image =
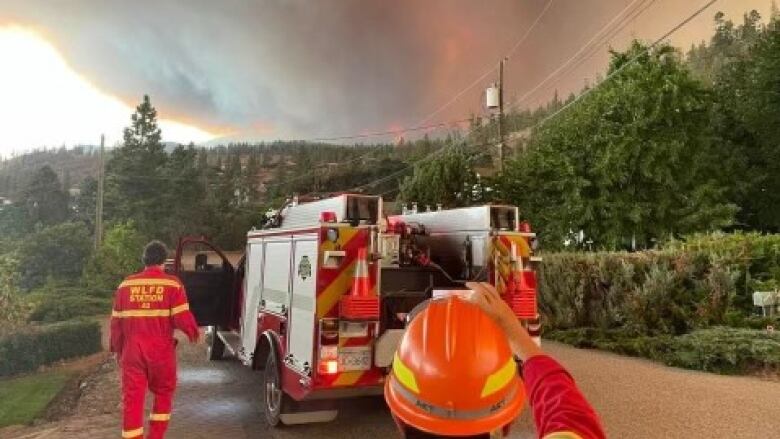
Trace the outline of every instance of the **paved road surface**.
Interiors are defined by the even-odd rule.
[[[780,438],[780,383],[740,377],[728,377],[668,368],[646,361],[548,343],[544,346],[569,368],[601,416],[611,438]],[[277,438],[396,438],[395,429],[381,398],[368,398],[345,403],[334,423],[273,429],[265,425],[259,407],[261,376],[232,361],[209,363],[203,360],[203,346],[180,346],[180,384],[169,437],[187,439],[213,438],[224,439]],[[72,419],[3,437],[23,437],[27,439],[60,438],[117,438],[119,420],[116,374],[109,367],[85,389],[86,401]],[[511,437],[516,438],[536,437],[527,410]]]

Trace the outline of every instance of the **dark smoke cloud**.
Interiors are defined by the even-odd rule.
[[[546,0],[408,0],[126,1],[73,0],[69,1],[4,0],[0,5],[0,22],[33,26],[60,49],[73,68],[100,88],[132,104],[147,92],[164,116],[184,120],[212,130],[234,131],[245,137],[272,138],[328,136],[392,128],[416,124],[501,57],[524,32],[546,4]],[[572,54],[631,0],[557,0],[532,36],[513,56],[506,73],[510,97],[530,88]],[[659,0],[658,11],[643,18],[653,23],[630,25],[614,45],[618,46],[632,35],[644,38],[653,37],[696,6],[693,2],[672,0],[665,9]],[[606,55],[599,55],[568,78],[539,94],[537,102],[547,98],[555,88],[567,91],[581,87],[584,76],[592,76],[605,65]],[[459,118],[480,111],[482,84],[438,117],[437,121]],[[706,30],[714,11],[702,23]]]

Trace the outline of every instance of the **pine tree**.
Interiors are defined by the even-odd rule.
[[[193,215],[194,212],[202,212],[205,204],[203,200],[206,191],[205,182],[201,177],[197,164],[197,151],[192,143],[186,147],[179,145],[172,151],[168,160],[165,173],[167,181],[165,193],[166,199],[166,220],[161,235],[173,243],[180,235],[202,233],[204,222],[201,215]]]
[[[168,157],[161,142],[161,131],[157,124],[157,112],[150,102],[148,95],[144,95],[142,102],[131,117],[131,125],[124,130],[124,141],[122,146],[114,151],[111,159],[107,165],[107,174],[106,209],[109,218],[135,221],[141,231],[150,236],[156,234],[165,219],[166,212],[165,187],[169,183],[165,174]]]
[[[71,174],[69,169],[65,169],[63,172],[63,183],[62,187],[64,192],[68,194],[72,184],[71,179]]]
[[[243,182],[242,184],[246,192],[247,199],[250,205],[256,204],[259,200],[258,182],[260,167],[256,154],[251,153],[243,173]]]
[[[23,203],[27,207],[28,215],[33,224],[41,223],[45,225],[52,225],[60,223],[66,220],[68,216],[68,209],[67,196],[62,190],[59,180],[55,172],[48,166],[42,166],[33,176],[31,181],[23,191]]]

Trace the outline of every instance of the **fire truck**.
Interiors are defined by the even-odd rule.
[[[336,416],[338,399],[382,394],[385,377],[404,329],[408,313],[441,290],[463,289],[466,281],[486,281],[494,284],[532,336],[539,334],[535,265],[540,259],[534,256],[536,236],[520,218],[517,206],[491,205],[421,212],[414,208],[392,216],[384,215],[382,197],[359,194],[344,194],[330,198],[305,203],[291,202],[275,214],[266,228],[248,231],[244,257],[234,266],[225,254],[202,237],[186,237],[179,242],[172,268],[186,286],[191,308],[200,326],[207,326],[208,359],[219,360],[229,352],[247,367],[264,371],[261,390],[265,416],[271,425],[332,421]],[[185,267],[182,259],[189,246],[207,247],[221,261],[211,265],[204,254],[195,255],[195,263]]]

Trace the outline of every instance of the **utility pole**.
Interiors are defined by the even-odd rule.
[[[498,124],[497,122],[499,141],[498,150],[499,170],[503,173],[504,167],[504,150],[505,146],[503,125],[504,109],[504,65],[507,59],[506,57],[501,59],[499,66],[499,80],[498,85],[499,103]]]
[[[103,211],[104,189],[104,181],[105,177],[104,168],[104,148],[105,136],[101,135],[100,149],[98,155],[98,183],[97,192],[96,209],[95,232],[95,250],[99,249],[102,241],[103,227]]]
[[[504,126],[503,128],[504,118],[504,66],[508,58],[504,56],[499,63],[499,74],[498,83],[493,83],[486,91],[486,105],[487,109],[493,112],[498,111],[497,120],[498,138],[498,167],[500,172],[503,172],[505,151]]]

